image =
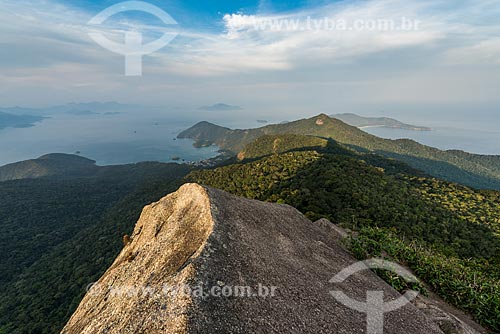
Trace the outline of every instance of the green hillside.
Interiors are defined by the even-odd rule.
[[[95,164],[95,161],[75,155],[61,154],[48,154],[35,159],[28,160],[10,164],[0,167],[0,182],[10,180],[45,177],[50,176],[65,177],[91,175],[97,172],[98,168]]]
[[[239,160],[247,159],[253,159],[273,154],[282,153],[293,150],[312,148],[324,148],[328,146],[328,140],[319,137],[298,135],[289,134],[287,135],[265,135],[257,139],[253,142],[245,146],[245,148],[238,155]]]
[[[268,125],[260,128],[244,130],[233,130],[225,128],[206,122],[201,122],[179,134],[179,138],[191,138],[198,142],[213,143],[224,149],[232,151],[236,154],[244,149],[245,145],[264,135],[289,134],[308,135],[333,139],[338,142],[347,145],[359,151],[369,151],[404,162],[435,177],[477,188],[488,189],[500,189],[500,164],[496,163],[500,158],[496,156],[487,156],[472,154],[460,151],[444,151],[417,143],[409,139],[395,140],[383,139],[364,132],[356,128],[322,114],[313,118],[300,120],[283,124]]]
[[[130,165],[102,167],[96,174],[89,176],[57,178],[53,177],[0,182],[0,254],[9,254],[0,258],[0,334],[50,333],[58,333],[78,305],[85,292],[85,287],[99,278],[109,266],[122,247],[122,235],[131,232],[144,206],[177,189],[178,184],[172,184],[192,170],[187,165],[152,163],[141,163]]]
[[[286,153],[270,155],[258,160],[252,160],[219,168],[192,172],[189,177],[194,181],[232,192],[245,197],[287,203],[302,211],[312,219],[325,217],[336,223],[348,226],[372,226],[395,227],[406,235],[429,243],[452,255],[488,258],[492,257],[500,244],[496,234],[500,231],[500,202],[493,196],[486,196],[469,188],[425,177],[389,172],[370,161],[370,157],[363,155],[355,156],[333,143],[329,143],[328,147],[308,150],[296,150]]]

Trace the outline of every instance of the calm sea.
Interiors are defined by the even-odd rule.
[[[132,163],[143,161],[152,161],[171,162],[174,156],[187,161],[195,161],[216,156],[218,148],[214,146],[200,149],[194,148],[191,140],[173,140],[179,132],[191,126],[206,115],[195,115],[187,116],[182,113],[166,115],[162,113],[125,113],[117,115],[88,115],[82,116],[63,114],[54,115],[33,127],[18,129],[11,128],[0,130],[0,165],[38,157],[45,154],[57,152],[73,154],[77,152],[81,155],[96,160],[99,165]],[[474,153],[487,154],[500,154],[500,132],[492,122],[479,123],[459,122],[451,123],[449,119],[427,125],[433,127],[433,131],[422,132],[384,128],[366,128],[362,130],[377,136],[390,139],[409,138],[424,144],[442,149],[459,149]],[[219,117],[210,121],[230,127],[244,128],[261,126],[250,115],[247,120],[242,120],[242,115],[238,114],[231,117]],[[280,122],[278,117],[275,122]]]
[[[38,157],[45,154],[55,152],[73,154],[77,152],[82,156],[95,160],[100,165],[132,163],[143,161],[152,161],[171,162],[175,156],[186,161],[194,161],[216,156],[218,148],[214,146],[200,149],[194,148],[190,139],[174,140],[178,133],[192,125],[192,121],[173,121],[160,116],[128,115],[105,115],[77,116],[64,114],[55,116],[29,128],[9,128],[0,130],[0,165]]]

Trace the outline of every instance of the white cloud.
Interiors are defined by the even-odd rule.
[[[446,54],[461,51],[464,44],[473,40],[478,43],[477,52],[487,51],[495,54],[482,59],[496,63],[495,55],[499,54],[495,47],[482,48],[483,45],[495,45],[496,41],[491,37],[500,32],[500,24],[492,24],[480,26],[471,21],[469,13],[473,4],[475,12],[480,8],[488,8],[492,5],[490,0],[462,2],[462,7],[452,8],[442,8],[446,2],[434,1],[407,1],[379,0],[381,1],[348,2],[282,15],[246,15],[239,12],[223,15],[225,29],[224,33],[197,40],[181,57],[175,60],[175,72],[183,71],[188,75],[215,75],[264,70],[290,71],[313,66],[329,66],[333,64],[353,63],[372,54],[383,52],[397,52],[408,48],[434,49],[434,57],[427,61],[435,63]],[[404,29],[404,23],[418,26],[418,29]],[[463,62],[477,62],[464,55]],[[166,64],[171,63],[171,57],[165,56]],[[390,21],[393,29],[387,28]],[[370,29],[374,23],[376,29]]]
[[[456,65],[465,65],[469,64],[484,65],[500,65],[500,37],[476,42],[473,45],[455,48],[448,51],[443,55],[443,62],[447,64]]]
[[[229,96],[235,98],[256,100],[249,92],[267,101],[282,104],[289,99],[291,105],[310,104],[315,101],[318,106],[329,106],[332,99],[374,101],[416,102],[428,99],[441,102],[463,100],[494,99],[496,94],[485,86],[500,80],[500,39],[499,7],[494,0],[463,0],[457,3],[441,0],[383,0],[343,2],[279,15],[230,13],[221,17],[222,32],[195,31],[179,26],[180,36],[166,48],[144,58],[144,78],[127,78],[123,76],[124,58],[101,48],[88,37],[89,28],[86,23],[94,14],[49,1],[26,1],[3,0],[0,16],[0,99],[15,104],[23,103],[26,95],[36,96],[45,102],[55,98],[64,99],[70,94],[72,100],[91,99],[92,92],[100,96],[107,94],[107,99],[140,99],[170,102],[197,99],[204,105],[207,96]],[[357,21],[371,22],[392,20],[398,28],[403,18],[420,22],[418,30],[350,29]],[[133,21],[110,22],[108,34],[118,40],[126,29],[163,31],[161,27]],[[482,82],[479,75],[474,75],[471,66],[487,67],[493,79]],[[453,82],[461,75],[470,85],[459,85]],[[325,17],[338,25],[336,30],[326,25]]]

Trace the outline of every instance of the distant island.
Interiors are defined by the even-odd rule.
[[[213,105],[211,105],[203,106],[199,108],[200,110],[211,111],[231,111],[242,110],[242,108],[240,106],[230,105],[223,103],[217,103]]]
[[[384,117],[367,117],[361,116],[351,113],[345,113],[341,114],[337,114],[331,115],[331,117],[338,119],[349,125],[354,126],[359,128],[372,127],[384,127],[389,128],[409,130],[416,131],[431,131],[432,129],[428,127],[418,126],[404,123],[399,121],[395,119]]]
[[[0,112],[0,130],[6,128],[12,127],[17,128],[25,128],[34,126],[38,122],[39,122],[46,118],[41,116],[27,115],[16,115],[8,113]]]
[[[128,104],[122,104],[115,102],[89,102],[85,103],[69,103],[67,104],[41,108],[28,108],[16,106],[17,107],[0,107],[0,113],[6,113],[14,115],[26,115],[49,116],[53,116],[59,114],[88,115],[91,114],[116,115],[121,113],[144,109],[143,106]]]
[[[70,110],[66,112],[68,114],[78,116],[85,116],[94,115],[98,115],[99,113],[89,110],[82,110],[76,109],[74,110]]]

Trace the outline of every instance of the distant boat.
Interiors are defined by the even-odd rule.
[[[257,120],[257,122],[263,124],[267,124],[268,122],[268,120],[264,120],[261,119]]]
[[[171,159],[173,161],[177,161],[181,159],[180,157],[176,156],[172,156]]]

